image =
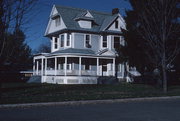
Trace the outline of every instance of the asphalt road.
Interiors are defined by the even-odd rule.
[[[180,121],[180,99],[167,99],[165,100],[141,101],[125,102],[118,103],[100,104],[79,105],[59,106],[43,106],[39,107],[17,108],[8,108],[0,109],[0,121]]]

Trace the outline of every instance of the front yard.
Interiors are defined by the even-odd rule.
[[[167,94],[163,94],[162,90],[159,89],[151,86],[139,84],[131,84],[123,83],[116,85],[63,85],[43,84],[37,84],[17,83],[5,83],[3,84],[2,84],[0,104],[24,103],[47,102],[65,101],[84,100],[91,100],[112,99],[130,98],[137,97],[145,97],[160,96],[164,96],[168,95],[169,96],[173,96],[180,95],[180,86],[176,86],[170,87],[168,92]]]

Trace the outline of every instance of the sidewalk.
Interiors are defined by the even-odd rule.
[[[119,99],[115,99],[99,100],[91,100],[79,101],[75,101],[59,102],[47,102],[37,103],[33,103],[17,104],[0,104],[0,108],[9,108],[24,107],[41,106],[45,106],[60,105],[77,105],[92,104],[110,103],[126,102],[139,101],[144,101],[159,100],[174,99],[180,99],[180,96],[168,96],[164,97],[153,97],[139,98],[135,98]]]

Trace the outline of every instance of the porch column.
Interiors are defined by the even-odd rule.
[[[67,57],[65,57],[65,77],[67,74]]]
[[[36,72],[35,67],[35,59],[33,57],[33,75],[35,75],[35,70]]]
[[[41,75],[43,75],[43,72],[44,68],[43,70],[44,66],[44,62],[43,61],[44,59],[42,57],[41,62]]]
[[[57,75],[57,57],[55,57],[55,75]]]
[[[115,58],[113,58],[113,76],[115,76]]]
[[[97,58],[97,77],[99,74],[99,58]]]
[[[37,61],[36,66],[36,75],[38,75],[39,65],[39,61]]]
[[[45,75],[47,75],[47,58],[45,58]]]
[[[79,75],[81,75],[81,63],[82,59],[83,58],[79,57]]]

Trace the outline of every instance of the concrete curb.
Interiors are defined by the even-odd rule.
[[[78,101],[74,101],[58,102],[47,102],[37,103],[33,103],[17,104],[4,104],[0,105],[0,108],[15,108],[19,107],[23,108],[28,107],[46,106],[61,105],[78,105],[91,104],[95,104],[110,103],[126,102],[139,101],[147,101],[158,100],[173,99],[180,99],[180,96],[167,96],[165,97],[151,97],[139,98],[135,98],[119,99],[115,99],[99,100],[94,100]]]

